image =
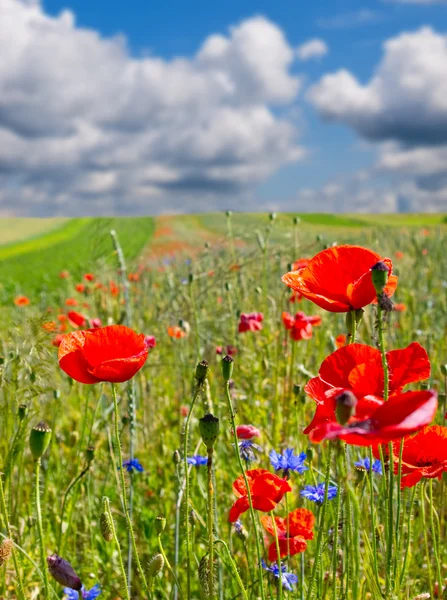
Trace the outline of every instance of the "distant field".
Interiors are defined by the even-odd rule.
[[[0,246],[18,242],[46,234],[49,232],[62,226],[68,220],[65,218],[41,219],[20,218],[0,218]]]

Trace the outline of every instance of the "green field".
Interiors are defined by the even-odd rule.
[[[447,501],[447,429],[445,425],[447,381],[447,227],[442,216],[299,215],[215,214],[117,219],[71,219],[40,229],[33,227],[0,247],[0,458],[0,599],[5,600],[75,600],[94,597],[63,589],[67,581],[48,571],[46,558],[55,553],[71,563],[88,591],[101,586],[100,600],[413,600],[447,594]],[[280,279],[296,259],[310,257],[344,243],[360,245],[392,259],[398,286],[391,300],[382,296],[380,314],[372,291],[357,327],[352,320],[362,312],[329,312],[305,297],[298,299]],[[370,448],[337,439],[316,443],[304,431],[322,405],[330,427],[355,424],[362,436],[381,429],[375,411],[397,398],[401,403],[382,418],[397,443],[390,459],[390,447],[382,440],[375,473],[354,463],[371,459]],[[334,263],[315,279],[337,303],[357,281],[370,282],[372,263],[363,264],[358,249],[354,261]],[[244,486],[232,484],[249,469],[267,470],[251,502],[241,499],[240,524],[229,523],[230,510]],[[439,426],[439,437],[421,446],[420,455],[403,460],[410,436],[399,446],[403,433],[429,421]],[[268,512],[276,516],[285,569],[293,584],[290,592],[271,571],[280,566],[269,556],[276,543]],[[156,337],[145,363],[144,343],[121,338],[122,328],[78,333],[100,323],[104,326],[128,323],[136,333]],[[199,419],[211,412],[221,423],[212,454],[207,454]],[[86,345],[68,349],[72,373],[57,358],[61,335],[71,334]],[[260,430],[250,454],[233,432],[244,423]],[[116,229],[132,278],[124,279],[109,233]],[[431,401],[431,408],[402,417],[416,396],[401,396],[401,388]],[[306,469],[278,467],[274,455],[289,449]],[[296,510],[309,520],[292,534],[285,516]],[[37,460],[35,439],[51,428],[47,451]],[[408,468],[423,473],[420,483],[400,489]],[[317,374],[322,396],[315,397],[304,387]],[[317,484],[331,491],[330,499],[315,501]],[[357,358],[335,362],[334,352],[353,352]],[[131,457],[139,460],[142,470],[127,471]],[[102,342],[89,351],[87,341],[103,334]],[[357,261],[363,269],[360,279],[350,280]],[[14,297],[25,294],[31,302],[15,306]],[[137,362],[141,368],[129,382],[129,367]],[[385,352],[399,350],[392,368]],[[226,352],[233,353],[234,363],[221,361]],[[204,367],[202,359],[208,362],[207,381],[201,379]],[[331,359],[333,368],[321,371],[323,362]],[[126,377],[110,377],[119,366]],[[298,322],[296,338],[287,323]],[[357,345],[344,345],[351,332]],[[251,330],[242,327],[251,312]],[[64,280],[58,276],[64,269],[72,274]],[[279,495],[275,475],[286,493]],[[163,531],[157,516],[167,519]],[[3,229],[15,229],[10,220]]]

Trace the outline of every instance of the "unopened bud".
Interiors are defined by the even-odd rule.
[[[382,293],[387,283],[390,271],[388,266],[382,261],[378,261],[371,269],[371,278],[377,295]]]
[[[56,554],[53,555],[47,558],[47,562],[49,571],[53,578],[59,583],[64,586],[77,591],[81,590],[82,586],[82,583],[80,579],[69,562],[65,560]]]
[[[155,528],[158,535],[160,535],[164,530],[166,526],[166,518],[162,516],[157,516],[155,520]]]
[[[211,414],[207,414],[199,420],[199,428],[202,439],[208,450],[213,448],[217,438],[219,431],[219,419]]]
[[[209,369],[209,363],[205,360],[203,360],[197,364],[195,376],[199,383],[203,383],[207,377]]]
[[[173,456],[173,461],[175,465],[176,465],[180,464],[181,460],[181,456],[179,451],[178,449],[174,451]]]
[[[164,567],[164,559],[162,555],[160,554],[155,554],[151,559],[148,565],[148,573],[150,577],[154,577],[162,571]]]
[[[27,414],[28,408],[28,406],[24,404],[20,404],[18,408],[18,416],[20,421],[23,421],[25,418]]]
[[[222,359],[221,363],[222,371],[222,375],[225,382],[227,382],[231,379],[233,370],[233,365],[234,361],[232,357],[228,355],[227,355]]]
[[[113,539],[113,526],[112,519],[108,511],[106,510],[100,514],[100,528],[101,534],[104,540],[108,542]]]
[[[336,403],[336,415],[338,423],[342,425],[346,424],[351,417],[355,415],[357,402],[357,398],[352,392],[348,391],[344,391],[337,395],[335,399]]]
[[[41,458],[47,449],[51,438],[52,429],[43,421],[40,421],[31,431],[29,441],[30,448],[33,456],[36,461]]]
[[[273,212],[269,214],[269,219],[272,223],[273,222],[276,220],[277,216],[275,212]]]
[[[294,217],[293,221],[294,225],[296,225],[300,224],[301,221],[299,217]]]
[[[88,464],[90,464],[93,460],[94,458],[95,448],[91,446],[88,446],[86,450],[86,459]]]
[[[13,541],[8,538],[4,538],[0,545],[0,566],[1,566],[7,562],[11,556],[13,551]]]
[[[301,391],[301,386],[298,384],[293,384],[293,393],[297,398],[300,395]]]

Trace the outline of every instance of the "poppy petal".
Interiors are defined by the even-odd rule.
[[[88,384],[92,384],[96,383],[100,380],[88,371],[89,366],[84,356],[83,351],[87,331],[75,331],[68,334],[64,335],[60,345],[59,346],[58,357],[60,368],[72,378],[81,383]]]
[[[280,557],[283,558],[289,555],[292,556],[305,551],[307,547],[306,541],[301,537],[296,537],[294,538],[284,538],[279,540]],[[274,540],[269,547],[268,552],[268,557],[269,561],[274,562],[278,560],[278,558],[276,546],[276,542]]]
[[[430,362],[426,351],[418,342],[414,342],[403,349],[391,350],[386,354],[390,375],[390,385],[389,383],[390,394],[401,389],[407,384],[427,379],[430,377]]]

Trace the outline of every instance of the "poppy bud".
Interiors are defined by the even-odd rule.
[[[155,528],[158,535],[160,535],[164,530],[166,526],[166,518],[162,516],[157,516],[155,520]]]
[[[213,449],[216,440],[219,432],[219,419],[211,414],[207,414],[199,420],[199,428],[202,439],[206,446],[208,450]]]
[[[188,283],[191,284],[192,284],[194,280],[194,276],[193,273],[189,273],[188,278]]]
[[[227,210],[225,214],[226,214],[227,217],[231,217],[233,213],[232,212],[231,210]]]
[[[275,212],[273,212],[269,214],[269,219],[272,223],[273,222],[276,220],[277,216]]]
[[[90,446],[86,448],[86,459],[88,464],[89,464],[93,461],[94,457],[94,453],[95,451],[94,447]]]
[[[40,459],[43,455],[47,449],[51,438],[52,429],[43,421],[40,421],[31,431],[29,441],[31,451],[34,458],[36,460]]]
[[[208,374],[209,368],[209,363],[205,360],[203,360],[197,364],[195,376],[199,383],[203,383],[206,379]]]
[[[294,225],[296,225],[300,224],[301,221],[299,217],[294,217],[293,221]]]
[[[100,516],[100,528],[101,534],[104,540],[108,542],[113,539],[113,524],[110,516],[108,511],[104,510]]]
[[[28,406],[24,404],[20,404],[18,408],[18,416],[20,421],[23,421],[25,418],[28,410]]]
[[[344,391],[337,395],[335,399],[336,403],[336,415],[338,423],[342,425],[346,424],[351,417],[355,415],[355,411],[357,403],[357,399],[353,393],[349,391]]]
[[[225,285],[226,292],[227,291],[231,291],[232,287],[230,282],[226,282]]]
[[[440,364],[440,368],[441,374],[445,377],[447,377],[447,364],[442,364],[441,366]]]
[[[222,371],[222,375],[225,382],[229,382],[232,376],[233,369],[233,365],[234,361],[232,357],[228,355],[227,355],[222,359],[221,363]]]
[[[310,463],[313,459],[314,455],[314,450],[310,445],[306,451],[306,458]]]
[[[155,554],[151,559],[148,565],[148,573],[150,577],[154,577],[163,570],[164,566],[164,559],[162,555],[160,554]]]
[[[298,384],[293,384],[293,393],[297,398],[300,395],[301,391],[301,386]]]
[[[13,548],[13,541],[8,538],[4,538],[0,545],[0,567],[8,561],[12,554]]]
[[[68,561],[65,560],[56,554],[47,557],[47,561],[49,572],[57,582],[64,586],[77,591],[81,590],[82,586],[82,582]]]
[[[75,431],[70,432],[69,438],[67,442],[67,444],[71,447],[72,447],[76,446],[79,441],[80,435],[79,437],[79,432],[75,430]]]
[[[389,274],[389,269],[387,265],[382,261],[378,261],[371,269],[371,278],[377,295],[381,294],[386,286]]]
[[[174,451],[173,456],[173,461],[175,465],[180,464],[181,460],[181,458],[179,450],[178,449]]]

